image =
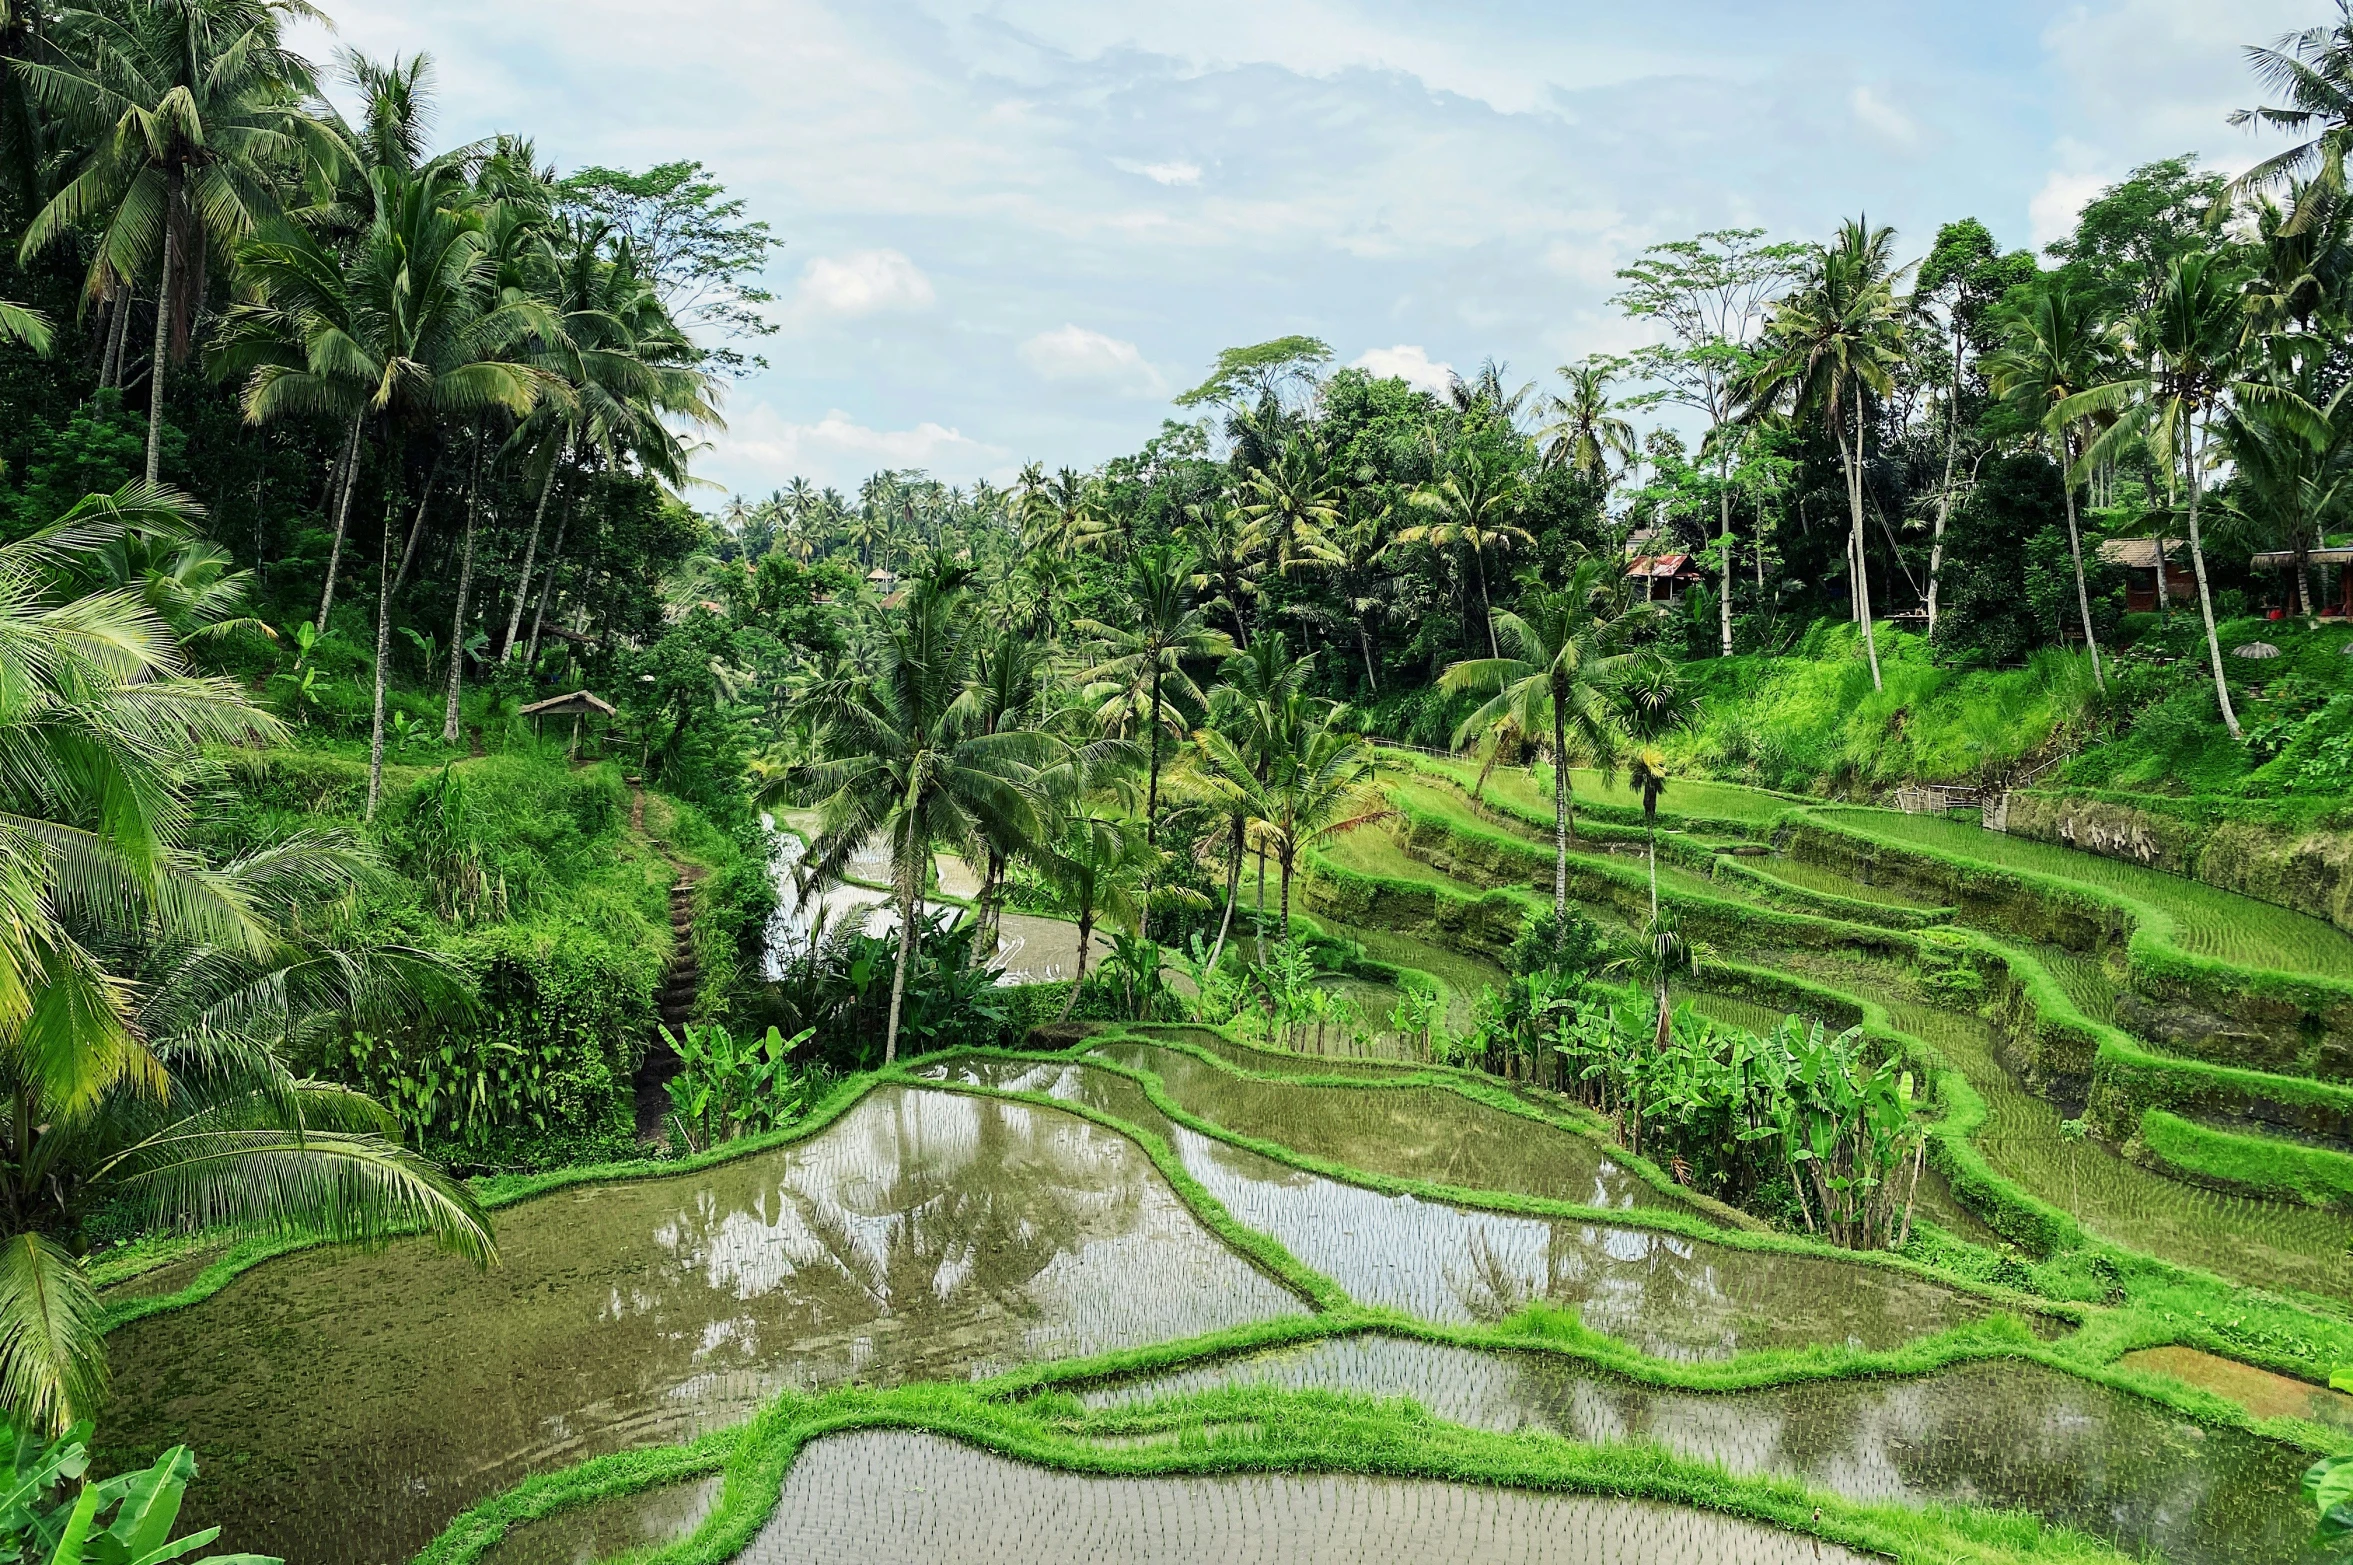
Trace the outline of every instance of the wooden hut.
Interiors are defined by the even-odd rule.
[[[532,719],[535,734],[543,733],[543,721],[546,717],[570,715],[574,720],[569,754],[574,758],[578,756],[584,718],[593,713],[609,720],[617,715],[617,709],[584,689],[524,706],[518,715]]]
[[[2353,617],[2353,547],[2316,547],[2306,550],[2305,561],[2311,572],[2305,583],[2313,613],[2326,617]],[[2301,607],[2295,579],[2297,556],[2291,549],[2255,553],[2250,561],[2255,571],[2271,573],[2278,584],[2279,600],[2273,607],[2281,613],[2297,613]]]
[[[2161,562],[2158,538],[2114,538],[2099,543],[2096,556],[2101,563],[2121,568],[2125,576],[2127,613],[2155,612],[2159,606],[2160,576],[2165,594],[2175,602],[2193,600],[2196,595],[2195,576],[2180,560],[2187,543],[2178,539],[2163,539],[2163,557]]]

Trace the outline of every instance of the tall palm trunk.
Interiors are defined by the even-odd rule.
[[[901,884],[901,925],[886,1032],[885,1067],[894,1065],[911,949],[918,939],[918,920],[920,916],[920,890],[925,866],[917,864],[915,818],[911,811],[907,819],[905,851],[900,857],[899,872]]]
[[[1556,675],[1553,694],[1554,766],[1554,784],[1556,819],[1556,864],[1555,907],[1556,919],[1565,919],[1567,908],[1567,862],[1571,828],[1570,813],[1569,760],[1567,751],[1564,682]]]
[[[1365,620],[1360,617],[1357,621],[1358,636],[1368,680],[1368,692],[1377,699],[1379,692],[1376,669],[1371,641]]]
[[[477,429],[468,486],[460,570],[449,650],[443,744],[454,746],[458,741],[464,655],[464,637],[476,551],[482,453],[481,431]]]
[[[2188,473],[2188,533],[2204,628],[2220,712],[2233,739],[2243,737],[2229,693],[2220,650],[2199,524],[2200,481],[2198,477],[2203,455],[2194,415],[2189,421],[2189,439],[2183,452]]]
[[[1075,976],[1059,1018],[1066,1021],[1074,1010],[1085,980],[1087,964],[1094,927],[1095,907],[1092,884],[1080,898],[1080,912],[1078,924],[1078,947]]]
[[[354,415],[346,444],[343,462],[339,470],[332,541],[326,564],[325,580],[314,629],[323,636],[334,599],[341,553],[346,535],[349,509],[359,464],[359,451],[365,416],[364,412]]]
[[[1474,540],[1469,547],[1477,578],[1483,618],[1490,647],[1490,657],[1501,658],[1493,621],[1491,604],[1485,579],[1482,552],[1478,543]]]
[[[500,648],[501,663],[511,659],[520,631],[523,614],[528,601],[542,524],[555,483],[561,457],[560,448],[550,465],[537,501],[512,607]]]
[[[1295,850],[1286,850],[1278,855],[1281,888],[1280,939],[1287,942],[1291,932],[1291,891],[1294,866]]]
[[[1234,839],[1228,858],[1225,904],[1218,935],[1208,963],[1209,969],[1214,970],[1220,960],[1228,938],[1235,911],[1244,848],[1241,822],[1237,820]]]
[[[1863,481],[1866,429],[1862,386],[1856,382],[1854,438],[1851,450],[1841,427],[1839,445],[1846,468],[1850,507],[1855,602],[1875,691],[1883,688],[1880,666],[1877,657],[1867,567],[1867,557],[1864,524]]]
[[[550,555],[540,592],[526,651],[526,669],[535,667],[544,625],[562,558],[562,548],[568,528],[569,512],[559,515],[559,528],[550,551]]]
[[[150,366],[150,408],[145,454],[145,480],[151,486],[159,482],[160,450],[167,366],[173,314],[174,274],[180,263],[177,240],[178,214],[184,200],[184,174],[176,165],[167,177],[163,216],[163,250],[160,268],[152,362]]]
[[[1939,593],[1943,540],[1951,507],[1953,479],[1957,447],[1957,428],[1963,359],[1964,339],[1956,318],[1955,327],[1954,379],[1948,409],[1948,425],[1943,482],[1934,519],[1926,601],[1926,632],[1930,639],[1934,638],[1939,612]]]
[[[393,446],[388,463],[386,505],[379,552],[379,587],[376,622],[369,779],[364,819],[372,821],[380,802],[385,739],[385,714],[389,644],[389,612],[393,595],[392,538],[397,527],[401,498],[398,444]]]
[[[2089,607],[2088,586],[2083,561],[2073,479],[2063,473],[2068,533],[2081,621],[2097,689],[2105,690],[2104,676]],[[2063,454],[2072,457],[2071,443],[2063,446]]]

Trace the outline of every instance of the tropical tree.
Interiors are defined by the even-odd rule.
[[[156,278],[156,323],[151,363],[145,477],[158,482],[168,362],[183,361],[210,276],[209,249],[231,247],[277,209],[277,176],[299,166],[330,167],[350,152],[305,105],[317,92],[313,68],[282,41],[286,23],[312,13],[303,0],[143,0],[137,4],[76,6],[50,19],[55,53],[12,64],[66,136],[86,149],[72,175],[27,227],[18,255],[25,261],[95,225],[86,290],[91,299],[110,297],[146,275]]]
[[[884,1063],[895,1062],[910,954],[920,923],[934,849],[944,846],[979,864],[992,852],[1014,852],[1041,839],[1039,771],[1064,748],[1034,730],[991,728],[982,703],[968,696],[980,634],[966,603],[967,578],[952,569],[921,579],[884,636],[881,667],[874,678],[848,688],[822,731],[825,758],[758,793],[761,803],[815,802],[822,822],[804,862],[814,884],[838,881],[854,854],[875,841],[888,845],[899,917],[897,948]]]
[[[1459,749],[1476,737],[1506,731],[1529,736],[1549,734],[1554,777],[1556,828],[1555,915],[1567,913],[1568,847],[1575,837],[1571,759],[1581,754],[1598,764],[1606,780],[1614,774],[1619,745],[1612,709],[1612,690],[1641,655],[1624,647],[1619,621],[1610,613],[1611,572],[1607,561],[1588,555],[1577,560],[1563,589],[1536,588],[1523,597],[1519,610],[1497,616],[1496,630],[1509,655],[1454,664],[1441,678],[1440,687],[1449,693],[1473,693],[1489,699],[1458,726],[1453,741]]]
[[[2347,145],[2353,144],[2353,0],[2338,0],[2335,21],[2280,35],[2271,47],[2249,47],[2245,52],[2257,79],[2286,99],[2282,104],[2232,112],[2228,122],[2235,125],[2259,124],[2301,138],[2297,145],[2256,163],[2232,182],[2233,195],[2302,178],[2335,197],[2344,195]],[[2291,226],[2302,227],[2301,215]]]
[[[1197,593],[1207,594],[1203,607],[1222,608],[1232,619],[1236,645],[1246,649],[1250,646],[1246,608],[1258,595],[1263,541],[1238,503],[1221,495],[1189,507],[1182,537],[1193,553],[1191,584]]]
[[[1223,657],[1229,648],[1224,635],[1208,628],[1204,611],[1193,599],[1190,580],[1173,545],[1163,545],[1140,552],[1132,563],[1129,586],[1132,624],[1115,626],[1091,619],[1078,620],[1073,629],[1104,642],[1107,655],[1078,677],[1098,702],[1097,719],[1106,732],[1119,735],[1140,724],[1146,734],[1148,783],[1144,822],[1148,842],[1157,845],[1163,730],[1183,734],[1186,712],[1203,710],[1208,700],[1185,667],[1185,660]]]
[[[2110,345],[2091,300],[2070,287],[2063,277],[2038,280],[2022,307],[2005,311],[1999,323],[2004,345],[1984,365],[1993,394],[2007,400],[2058,446],[2064,475],[2066,519],[2081,622],[2096,684],[2106,688],[2091,613],[2076,504],[2076,461],[2091,429],[2087,419],[2060,417],[2059,410],[2075,397],[2111,378]]]
[[[2326,435],[2318,413],[2305,399],[2265,378],[2263,358],[2249,339],[2239,291],[2246,274],[2229,260],[2193,250],[2169,264],[2153,304],[2127,323],[2122,336],[2121,373],[2054,406],[2052,416],[2063,422],[2106,417],[2111,422],[2080,452],[2067,480],[2076,483],[2102,462],[2115,459],[2130,440],[2143,439],[2177,495],[2186,495],[2185,516],[2212,677],[2221,714],[2234,739],[2242,735],[2225,676],[2199,524],[2205,473],[2213,464],[2216,424],[2233,401],[2242,407],[2277,403],[2276,417],[2304,422],[2309,438]]]
[[[1286,439],[1276,461],[1251,473],[1240,489],[1240,514],[1253,528],[1260,545],[1281,577],[1328,562],[1331,554],[1326,531],[1340,522],[1342,492],[1319,447],[1305,438]]]
[[[1480,610],[1492,658],[1502,656],[1488,594],[1485,556],[1491,552],[1502,556],[1515,544],[1534,545],[1533,535],[1514,521],[1522,493],[1522,482],[1507,453],[1470,446],[1459,448],[1437,482],[1414,489],[1408,502],[1431,519],[1398,531],[1394,544],[1425,544],[1442,551],[1459,547],[1467,558],[1479,592]]]
[[[569,399],[567,387],[542,368],[502,356],[532,338],[553,339],[561,327],[536,299],[501,296],[481,204],[445,170],[431,167],[415,176],[385,167],[369,175],[375,214],[348,256],[339,256],[298,224],[270,222],[242,252],[243,271],[257,298],[227,322],[220,368],[231,374],[248,365],[243,409],[254,424],[289,414],[365,415],[375,422],[384,451],[385,511],[380,538],[368,819],[380,800],[392,600],[394,595],[393,544],[404,508],[406,452],[412,439],[435,439],[449,426],[496,410],[527,417],[542,398]]]
[[[1906,322],[1895,288],[1906,269],[1893,264],[1894,230],[1859,219],[1844,223],[1834,243],[1813,249],[1795,286],[1774,308],[1754,365],[1738,384],[1745,416],[1755,417],[1783,404],[1821,418],[1838,447],[1848,493],[1856,611],[1875,689],[1882,688],[1868,579],[1863,482],[1868,459],[1866,396],[1888,396],[1906,351]]]
[[[275,738],[276,722],[247,703],[234,681],[191,675],[171,627],[137,596],[116,590],[72,598],[59,587],[132,533],[188,541],[196,510],[171,492],[135,484],[111,497],[95,497],[0,554],[0,897],[9,909],[0,940],[0,1088],[7,1104],[0,1140],[0,1409],[21,1426],[61,1429],[91,1411],[104,1386],[103,1309],[80,1262],[80,1224],[102,1204],[133,1211],[154,1226],[369,1238],[416,1224],[480,1259],[492,1253],[487,1221],[465,1189],[398,1145],[389,1116],[356,1093],[294,1078],[274,1051],[310,1018],[358,1008],[349,962],[293,949],[281,931],[353,885],[366,866],[348,848],[312,835],[291,839],[219,868],[188,854],[189,798],[206,747]],[[128,973],[107,963],[127,951],[140,958]]]
[[[1131,920],[1137,919],[1141,903],[1133,888],[1151,860],[1151,851],[1132,821],[1093,810],[1076,800],[1029,856],[1077,919],[1078,950],[1073,985],[1060,1016],[1067,1020],[1083,989],[1097,921],[1105,915]]]
[[[1545,397],[1541,409],[1552,421],[1538,432],[1544,462],[1606,485],[1610,480],[1613,460],[1621,470],[1632,466],[1639,458],[1636,434],[1632,424],[1619,414],[1607,388],[1625,362],[1600,356],[1558,368],[1568,390]]]
[[[1209,775],[1248,799],[1255,832],[1275,856],[1280,878],[1280,936],[1289,939],[1292,881],[1301,855],[1330,837],[1394,814],[1375,784],[1377,760],[1372,746],[1348,727],[1346,708],[1332,706],[1285,728],[1282,747],[1266,758],[1262,774],[1249,755],[1224,734],[1211,729],[1202,735],[1202,759]]]
[[[2220,429],[2236,480],[2223,499],[2234,523],[2233,537],[2281,545],[2291,552],[2298,610],[2308,616],[2320,612],[2312,591],[2310,554],[2353,496],[2353,398],[2342,384],[2318,410],[2324,435],[2315,442],[2312,422],[2295,403],[2267,400],[2229,409]],[[2308,403],[2321,389],[2315,366],[2307,366],[2286,382]]]
[[[1701,448],[1716,467],[1721,581],[1718,602],[1722,655],[1732,656],[1733,560],[1730,479],[1738,443],[1726,431],[1737,413],[1742,379],[1751,366],[1751,352],[1775,295],[1792,282],[1804,252],[1798,244],[1764,242],[1762,229],[1723,229],[1649,247],[1635,264],[1616,274],[1626,285],[1614,301],[1628,316],[1664,327],[1668,341],[1637,351],[1632,362],[1636,375],[1658,388],[1635,405],[1664,402],[1688,408],[1708,420]]]

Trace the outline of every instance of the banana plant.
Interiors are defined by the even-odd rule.
[[[51,1443],[0,1425],[0,1440],[6,1443],[5,1467],[0,1476],[0,1558],[29,1565],[165,1565],[183,1559],[216,1540],[222,1530],[216,1526],[174,1539],[186,1489],[196,1472],[195,1458],[184,1445],[164,1452],[151,1466],[103,1479],[88,1478],[90,1425],[85,1421]],[[283,1565],[275,1559],[243,1553],[207,1556],[193,1565]],[[81,1484],[71,1500],[53,1500],[56,1490],[73,1481]]]

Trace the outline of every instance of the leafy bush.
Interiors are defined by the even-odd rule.
[[[679,1072],[664,1085],[672,1107],[668,1119],[674,1138],[688,1150],[702,1150],[727,1140],[776,1129],[792,1122],[828,1089],[834,1077],[820,1066],[801,1071],[790,1063],[789,1056],[811,1039],[814,1029],[806,1029],[788,1039],[774,1026],[762,1038],[737,1040],[724,1025],[687,1025],[681,1037],[662,1027],[661,1036],[679,1060]]]
[[[178,1538],[173,1537],[187,1486],[196,1473],[195,1459],[185,1446],[173,1446],[147,1468],[103,1479],[89,1478],[91,1424],[77,1424],[52,1443],[0,1422],[0,1543],[0,1565],[165,1565],[209,1544],[220,1535],[217,1526]],[[206,1556],[194,1565],[282,1565],[252,1554]],[[80,1486],[69,1499],[59,1492],[74,1482]]]

